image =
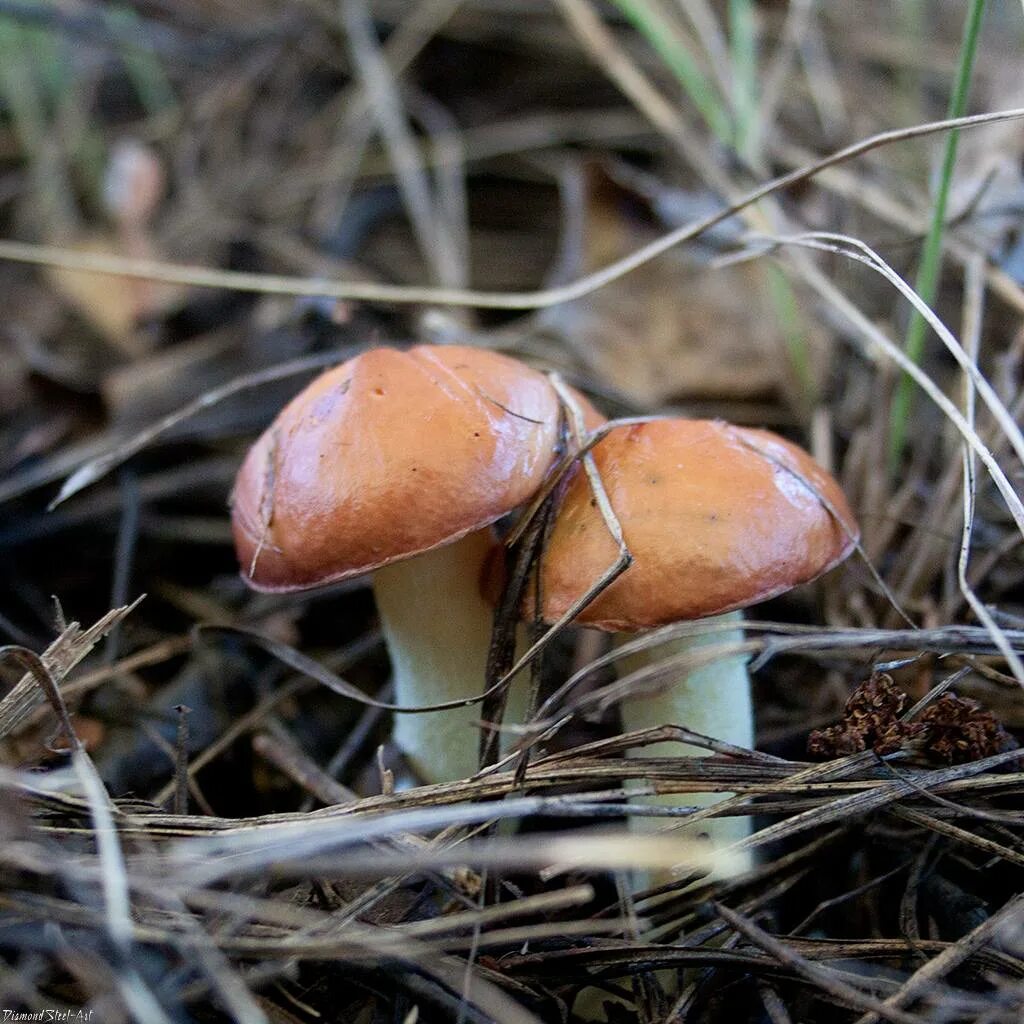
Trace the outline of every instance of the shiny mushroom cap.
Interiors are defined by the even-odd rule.
[[[446,544],[489,524],[532,497],[554,459],[559,436],[559,401],[546,376],[512,359],[490,351],[458,346],[421,346],[404,351],[381,348],[368,351],[319,376],[288,405],[249,451],[235,483],[231,508],[235,543],[243,577],[256,589],[271,591],[302,590],[343,580]]]
[[[621,576],[577,617],[577,623],[609,631],[634,631],[718,614],[765,600],[815,578],[848,557],[859,532],[838,483],[803,450],[772,433],[711,421],[672,419],[614,428],[593,450],[596,465],[634,561]],[[543,619],[557,621],[614,562],[619,551],[607,531],[583,473],[577,471],[568,485],[542,560]]]

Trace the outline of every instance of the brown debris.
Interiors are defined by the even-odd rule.
[[[924,711],[920,718],[920,725],[925,729],[924,749],[929,756],[949,764],[970,762],[1018,747],[1017,742],[1004,728],[992,712],[982,708],[978,701],[948,693],[943,695]]]
[[[909,741],[915,741],[915,750],[930,760],[937,760],[947,764],[965,763],[1016,748],[1017,742],[1003,727],[993,713],[982,708],[978,701],[948,693],[942,695],[922,713],[916,723],[900,720],[908,699],[886,673],[877,673],[857,687],[846,702],[843,722],[812,732],[808,739],[808,754],[823,759],[837,758],[870,749],[881,755],[892,753]]]
[[[843,721],[835,726],[813,731],[808,738],[808,754],[827,760],[871,749],[880,754],[893,753],[905,740],[920,735],[921,725],[901,722],[899,718],[907,703],[907,695],[899,689],[888,674],[877,673],[856,688],[846,702]]]

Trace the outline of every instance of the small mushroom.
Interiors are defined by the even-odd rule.
[[[619,670],[625,673],[705,645],[721,646],[743,640],[740,609],[810,581],[845,559],[854,546],[858,531],[838,483],[803,450],[771,433],[712,421],[665,419],[613,428],[593,449],[595,463],[633,559],[631,566],[576,617],[578,624],[624,635],[669,624],[720,616],[736,628],[678,639],[623,659]],[[671,723],[748,749],[753,743],[753,721],[746,658],[732,655],[700,667],[659,694],[622,701],[623,725],[628,731]],[[605,526],[584,474],[578,470],[567,486],[541,563],[542,618],[551,623],[566,613],[615,560],[619,551]],[[741,818],[723,818],[694,825],[720,846],[749,832],[749,823]],[[669,743],[645,748],[647,755],[662,757],[704,754],[701,749]],[[714,803],[721,795],[702,795],[700,801],[670,795],[659,799],[663,803]]]
[[[233,528],[242,574],[250,585],[265,592],[312,589],[372,572],[375,596],[393,668],[397,704],[410,707],[478,697],[483,690],[493,613],[480,592],[480,574],[491,545],[490,524],[533,497],[558,453],[560,412],[557,394],[544,375],[502,354],[460,346],[420,346],[404,352],[382,348],[368,351],[318,377],[286,407],[251,449],[237,477],[233,497]],[[396,716],[395,738],[419,776],[432,783],[472,776],[477,767],[479,704],[453,710]],[[508,714],[516,714],[515,693],[511,694]]]

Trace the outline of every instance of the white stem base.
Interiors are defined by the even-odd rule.
[[[695,670],[659,695],[622,701],[623,727],[628,731],[670,724],[675,724],[717,739],[748,748],[753,747],[753,715],[746,655],[723,659]],[[619,675],[624,676],[656,661],[702,647],[743,641],[742,612],[735,612],[708,621],[735,622],[737,629],[680,639],[623,659],[618,664]],[[680,830],[680,834],[707,835],[716,848],[721,848],[748,835],[751,829],[750,818],[730,817],[705,820]],[[640,757],[708,756],[706,749],[666,741],[634,751]],[[668,795],[648,798],[644,801],[670,806],[709,806],[731,795],[718,793]],[[667,827],[673,819],[632,817],[630,826],[638,831],[651,831]],[[738,856],[724,876],[742,872],[752,864],[752,856],[747,853]],[[667,878],[649,879],[650,884],[665,882]],[[617,639],[620,643],[628,639],[621,634]]]
[[[403,706],[425,705],[479,696],[483,689],[494,612],[480,594],[480,581],[484,560],[492,544],[490,530],[483,529],[443,547],[378,570],[373,579],[375,597],[392,665],[396,703]],[[429,784],[471,777],[478,769],[480,703],[441,712],[395,715],[394,738],[418,775]],[[512,686],[503,721],[516,724],[524,719],[529,681],[524,672]]]

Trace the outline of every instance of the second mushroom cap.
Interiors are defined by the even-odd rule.
[[[840,562],[851,552],[859,532],[838,483],[803,450],[771,432],[733,426],[719,421],[666,419],[616,427],[593,448],[594,459],[634,563],[576,618],[577,623],[611,631],[630,631],[714,615],[762,601],[815,578]],[[605,525],[583,472],[576,472],[563,498],[542,562],[543,619],[554,622],[572,606],[617,558],[618,550]]]

